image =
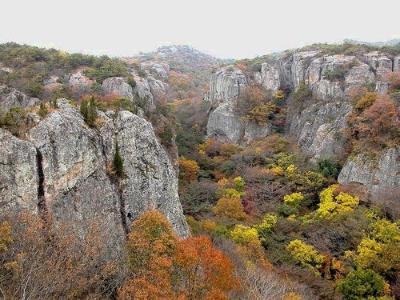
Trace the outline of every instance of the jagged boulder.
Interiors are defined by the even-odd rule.
[[[41,155],[40,164],[43,174],[43,205],[55,224],[67,222],[71,222],[78,231],[84,233],[91,223],[95,222],[109,237],[110,247],[114,244],[121,245],[123,237],[123,227],[117,190],[106,174],[106,164],[103,156],[101,138],[95,131],[87,127],[80,113],[65,102],[58,101],[61,109],[50,114],[28,133],[29,139]]]
[[[395,72],[399,72],[400,70],[400,55],[398,56],[396,56],[393,61],[393,71]]]
[[[391,59],[386,55],[378,51],[374,51],[368,53],[364,55],[365,59],[369,65],[376,74],[376,88],[377,92],[381,93],[385,93],[388,88],[388,83],[386,79],[386,75],[393,70],[393,63]]]
[[[162,81],[157,79],[152,76],[148,76],[147,79],[147,81],[149,85],[151,94],[153,95],[155,99],[162,99],[166,96],[168,88],[168,84]]]
[[[372,159],[368,156],[364,154],[360,154],[354,157],[348,158],[338,177],[338,182],[342,184],[359,184],[363,186],[374,196],[400,188],[400,147],[388,149],[381,153],[376,159]]]
[[[145,70],[150,74],[160,79],[164,80],[168,80],[168,74],[170,70],[169,65],[165,63],[158,63],[150,61],[151,62],[145,62],[140,64],[140,67]]]
[[[0,85],[0,111],[7,111],[14,107],[20,107],[24,108],[36,105],[40,100],[36,98],[30,97],[14,88],[8,87],[4,85]]]
[[[240,90],[244,88],[247,84],[247,79],[244,73],[239,69],[232,66],[228,66],[220,69],[211,76],[210,82],[210,86],[209,91],[206,96],[206,100],[211,102],[214,107],[218,106],[219,103],[224,102],[228,102],[232,101],[238,97],[240,93]]]

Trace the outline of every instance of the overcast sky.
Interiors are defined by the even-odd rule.
[[[161,45],[186,44],[213,55],[224,58],[237,58],[252,57],[274,51],[298,47],[316,42],[338,42],[346,38],[370,41],[379,41],[400,38],[400,0],[381,0],[377,1],[365,0],[278,0],[274,1],[260,0],[114,0],[107,1],[96,0],[1,0],[0,35],[0,42],[12,41],[76,52],[125,56],[153,50]]]

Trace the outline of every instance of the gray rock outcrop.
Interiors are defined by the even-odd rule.
[[[105,79],[102,84],[102,88],[104,93],[107,94],[112,94],[121,97],[125,97],[129,99],[133,100],[134,96],[133,95],[133,90],[132,88],[123,77],[111,77],[106,79]]]
[[[9,211],[26,209],[37,214],[38,200],[38,183],[39,181],[37,167],[37,153],[35,147],[29,142],[21,140],[13,136],[7,131],[0,128],[0,207],[2,210]]]
[[[371,159],[366,155],[360,154],[354,157],[350,157],[345,164],[340,173],[337,181],[342,184],[351,184],[353,183],[362,185],[374,196],[384,192],[388,192],[393,189],[400,189],[400,147],[388,149],[380,154],[376,159]]]
[[[376,85],[376,92],[383,93],[388,89],[387,75],[394,70],[399,69],[400,57],[391,57],[383,53],[376,51],[358,55],[345,55],[341,54],[329,55],[320,50],[299,50],[266,56],[259,67],[259,71],[251,72],[244,74],[240,69],[233,67],[225,67],[213,74],[210,80],[210,88],[204,99],[211,102],[212,107],[207,127],[207,136],[214,136],[222,140],[239,143],[247,136],[247,141],[268,135],[271,130],[265,127],[255,128],[254,135],[246,134],[246,125],[235,112],[232,104],[246,85],[254,83],[258,83],[267,90],[274,91],[281,89],[294,91],[303,83],[309,88],[313,96],[302,103],[288,102],[287,127],[287,134],[295,138],[302,149],[314,159],[325,158],[339,159],[343,155],[344,141],[343,132],[347,125],[346,119],[352,108],[349,96],[354,88]]]
[[[70,75],[68,81],[68,85],[73,91],[83,93],[81,92],[86,92],[90,91],[92,84],[93,86],[94,80],[92,80],[84,74],[84,69],[78,69]]]
[[[4,85],[0,85],[0,111],[7,111],[14,107],[20,107],[24,108],[36,105],[40,100],[36,98],[30,97],[14,88],[8,87]]]
[[[6,131],[0,129],[0,180],[0,192],[3,208],[18,211],[25,209],[38,213],[40,204],[54,223],[71,222],[82,235],[94,220],[109,236],[110,247],[121,245],[130,223],[146,210],[157,209],[164,213],[180,236],[188,236],[189,232],[178,197],[178,186],[176,173],[165,151],[159,143],[149,122],[127,111],[121,111],[112,118],[100,113],[104,125],[98,129],[89,128],[85,123],[80,113],[64,100],[58,100],[59,109],[49,114],[27,133],[27,142],[14,137]],[[112,163],[114,156],[116,143],[118,143],[121,156],[124,162],[124,176],[118,179],[112,172]]]
[[[205,98],[211,105],[213,109],[210,114],[207,126],[207,136],[214,137],[225,142],[238,143],[248,143],[255,139],[267,136],[271,130],[269,125],[260,125],[243,119],[235,110],[237,99],[248,84],[248,80],[244,74],[240,69],[230,66],[224,68],[213,74],[210,83],[210,89]]]

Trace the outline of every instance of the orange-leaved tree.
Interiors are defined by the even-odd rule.
[[[119,297],[122,299],[173,299],[172,282],[172,259],[176,249],[177,238],[173,232],[172,226],[168,221],[160,212],[153,210],[144,213],[139,219],[132,223],[131,231],[128,236],[127,246],[128,256],[128,263],[132,276],[119,291]]]
[[[197,179],[199,169],[200,169],[196,161],[188,159],[183,158],[182,156],[179,160],[179,162],[180,176],[182,180],[189,182],[193,181]]]
[[[175,261],[179,276],[181,295],[188,299],[227,299],[227,293],[238,286],[238,282],[233,273],[233,265],[227,256],[226,256],[219,250],[214,248],[210,239],[204,236],[194,237],[179,241],[178,243]]]
[[[195,237],[184,240],[179,239],[174,233],[171,225],[163,214],[154,210],[146,212],[137,220],[133,224],[127,241],[128,263],[131,272],[130,277],[119,290],[118,295],[120,299],[228,299],[229,292],[237,287],[237,281],[234,275],[232,263],[222,252],[214,248],[209,238],[205,237]]]

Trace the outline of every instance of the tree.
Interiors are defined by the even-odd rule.
[[[124,174],[124,171],[123,160],[120,154],[118,143],[116,141],[115,150],[113,161],[113,168],[116,175],[121,178]]]
[[[183,158],[182,156],[178,161],[179,162],[180,174],[180,178],[185,181],[187,182],[191,182],[197,179],[198,173],[200,168],[196,161],[188,159]]]
[[[80,107],[80,111],[85,121],[90,127],[94,127],[97,117],[97,105],[94,96],[92,96],[88,99],[83,99],[81,102]]]
[[[13,241],[11,233],[11,228],[10,224],[6,221],[5,221],[0,224],[0,253],[6,252],[8,248],[8,245]]]
[[[270,234],[272,230],[275,226],[278,220],[278,218],[276,215],[272,214],[266,214],[263,219],[261,223],[255,226],[256,229],[261,239],[265,239]]]
[[[284,196],[284,203],[287,205],[294,207],[298,207],[303,200],[304,200],[304,196],[300,193],[296,192],[296,193],[289,194]]]
[[[140,218],[132,223],[131,230],[128,236],[127,245],[128,265],[131,272],[131,278],[119,289],[119,298],[124,299],[173,299],[172,280],[172,270],[173,261],[172,259],[176,249],[177,238],[173,232],[172,226],[165,217],[159,212],[154,210],[143,213]]]
[[[369,299],[376,299],[375,297],[383,296],[384,292],[385,282],[383,278],[378,274],[371,270],[367,270],[359,269],[349,273],[346,278],[339,282],[337,289],[342,293],[345,298],[350,300]]]
[[[8,211],[7,216],[0,215],[0,299],[58,299],[63,298],[72,299],[93,298],[98,299],[109,298],[120,283],[121,274],[125,271],[123,265],[119,265],[119,254],[110,255],[110,238],[97,220],[87,220],[87,227],[83,230],[77,230],[74,223],[58,221],[57,226],[49,226],[37,214],[23,213],[13,214]]]
[[[170,223],[160,212],[154,211],[144,212],[132,225],[127,242],[128,265],[132,275],[119,290],[118,295],[120,299],[223,299],[227,299],[230,291],[237,288],[237,280],[234,275],[232,262],[219,250],[214,248],[210,239],[206,237],[194,237],[182,240],[175,236]]]
[[[364,269],[371,269],[382,274],[389,275],[391,276],[400,270],[400,254],[398,250],[400,246],[400,230],[397,224],[385,219],[380,219],[372,223],[370,227],[371,231],[368,237],[363,238],[357,248],[356,255],[354,256],[354,260],[357,266]]]
[[[239,244],[240,244],[244,245],[254,243],[259,243],[257,228],[253,228],[243,225],[239,224],[237,225],[236,225],[231,233],[232,240]]]
[[[366,94],[360,98],[361,104],[353,111],[348,120],[349,125],[348,136],[352,142],[353,151],[358,152],[366,151],[365,149],[373,153],[379,152],[384,149],[398,145],[400,141],[400,133],[399,129],[400,125],[400,112],[397,108],[396,104],[387,95],[375,96],[368,94]]]
[[[303,266],[311,270],[313,273],[318,275],[324,261],[325,257],[317,252],[313,246],[309,245],[304,242],[300,240],[296,239],[291,241],[286,248],[287,250],[295,260]]]
[[[177,250],[174,262],[176,267],[180,270],[178,274],[180,283],[179,286],[180,292],[179,296],[183,296],[187,299],[228,299],[228,293],[233,289],[238,288],[238,282],[234,275],[233,265],[230,261],[221,251],[214,248],[210,239],[201,235],[200,237],[194,237],[179,241],[177,245]]]
[[[354,208],[358,206],[359,202],[359,198],[357,196],[353,196],[347,193],[341,192],[337,195],[337,190],[339,186],[335,184],[323,190],[320,194],[320,202],[319,207],[316,212],[316,217],[323,219],[331,219],[346,213],[352,212]]]
[[[241,201],[239,197],[223,197],[218,200],[218,201],[216,205],[214,206],[213,211],[217,216],[226,218],[232,220],[236,220],[241,221],[245,220],[247,216],[244,210],[244,208]]]

